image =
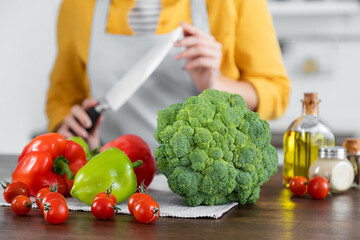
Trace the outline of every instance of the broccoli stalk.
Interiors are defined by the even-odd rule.
[[[249,110],[241,96],[220,91],[207,89],[199,95],[188,98],[184,103],[173,104],[166,109],[159,111],[155,139],[160,143],[155,153],[159,170],[167,177],[170,189],[184,198],[186,203],[190,206],[223,204],[232,201],[237,201],[241,204],[255,203],[259,196],[260,186],[277,172],[278,157],[276,149],[271,145],[271,135],[268,123],[260,118],[258,114]]]

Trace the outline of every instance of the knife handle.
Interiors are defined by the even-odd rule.
[[[92,131],[101,115],[101,113],[109,109],[110,107],[105,99],[100,99],[99,102],[99,104],[92,107],[86,110],[86,112],[90,118],[92,123],[92,125],[91,127],[86,129],[88,133],[89,132]],[[70,128],[71,133],[75,136],[77,136],[77,134],[71,129]]]
[[[95,106],[90,108],[89,108],[86,112],[90,118],[92,123],[92,126],[91,127],[86,129],[88,133],[89,132],[92,131],[92,130],[95,126],[98,120],[101,115],[101,113],[97,112],[95,108]],[[71,133],[75,136],[77,136],[77,134],[71,129],[69,129]],[[76,120],[79,122],[77,119]]]
[[[96,111],[95,107],[92,107],[87,110],[86,111],[86,112],[90,118],[92,123],[92,127],[85,129],[89,132],[94,128],[98,120],[101,115],[100,113]]]

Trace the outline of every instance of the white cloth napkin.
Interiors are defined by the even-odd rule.
[[[237,202],[232,202],[224,205],[210,206],[206,206],[190,207],[186,205],[183,198],[178,195],[174,193],[168,188],[167,181],[166,177],[161,174],[155,176],[153,181],[150,187],[149,193],[153,198],[160,206],[160,216],[163,217],[191,218],[219,218],[225,213],[238,204]],[[74,198],[66,198],[69,210],[78,211],[91,211],[91,207]],[[127,205],[127,201],[124,201],[118,205],[122,209],[117,213],[124,214],[130,214]],[[0,206],[10,206],[10,204],[5,201],[3,197],[3,189],[1,189]],[[32,207],[36,207],[35,203]],[[34,200],[33,196],[31,200]]]

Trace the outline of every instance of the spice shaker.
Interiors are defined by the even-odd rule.
[[[345,138],[343,145],[347,150],[348,158],[350,160],[354,167],[355,177],[354,182],[359,188],[360,186],[360,174],[359,170],[360,166],[360,139],[352,138]]]
[[[345,191],[349,189],[352,185],[354,181],[354,169],[352,164],[347,158],[347,149],[341,146],[328,146],[326,147],[319,147],[318,157],[310,167],[309,172],[309,179],[315,176],[321,176],[327,179],[331,187],[331,191],[335,193]]]

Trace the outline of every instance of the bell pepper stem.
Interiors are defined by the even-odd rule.
[[[141,160],[136,160],[138,161],[133,162],[133,169],[134,169],[143,165],[143,161]]]
[[[61,156],[59,157],[58,157],[54,160],[53,169],[54,172],[60,175],[62,175],[66,174],[67,175],[67,179],[70,180],[74,179],[75,175],[73,174],[69,168],[69,162],[65,157]]]
[[[103,146],[100,146],[90,151],[87,161],[88,159],[88,161],[91,160],[91,157],[92,159],[95,155],[99,154],[102,147]]]

